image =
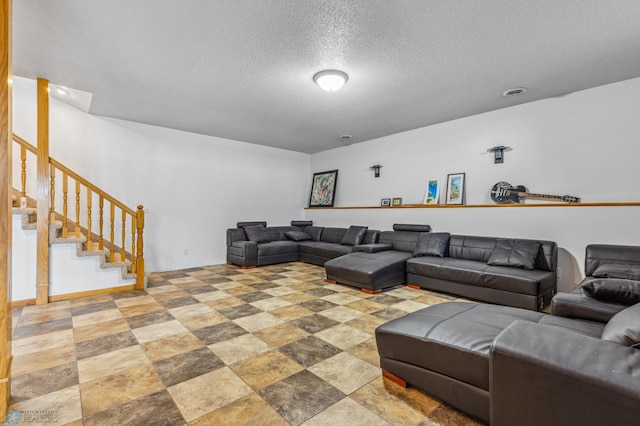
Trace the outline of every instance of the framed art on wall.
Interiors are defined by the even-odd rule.
[[[427,187],[423,204],[439,204],[439,180],[427,180]]]
[[[391,199],[389,198],[384,198],[382,199],[381,200],[381,206],[390,206],[391,204]]]
[[[333,207],[335,195],[338,171],[337,169],[329,171],[314,173],[312,181],[312,184],[310,196],[309,207]]]
[[[454,174],[448,174],[447,185],[446,204],[464,204],[465,190],[465,173],[458,173]]]
[[[402,204],[402,198],[398,197],[392,199],[392,205],[395,206],[401,206]]]

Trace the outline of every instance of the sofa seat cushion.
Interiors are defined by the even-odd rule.
[[[339,257],[328,261],[325,265],[325,269],[328,277],[342,283],[359,286],[373,290],[380,288],[379,284],[386,283],[388,278],[393,277],[402,277],[401,281],[404,282],[406,260],[411,258],[411,253],[392,250],[388,250],[375,253],[354,252],[346,256]],[[394,285],[401,283],[394,281]]]
[[[555,287],[556,281],[555,273],[541,270],[528,270],[517,268],[502,266],[489,266],[485,271],[482,285],[494,289],[535,296],[542,294],[547,290]]]
[[[441,265],[440,270],[441,279],[480,286],[484,286],[484,273],[490,266],[485,263],[471,260],[457,259],[450,259],[450,261]]]
[[[292,253],[298,253],[298,243],[293,241],[273,241],[271,242],[258,244],[258,256],[269,256]]]
[[[384,358],[392,359],[421,367],[487,390],[489,389],[489,352],[492,342],[499,333],[516,320],[539,321],[545,314],[511,307],[460,302],[451,302],[436,305],[417,311],[382,325],[376,329],[376,339],[379,355]],[[410,383],[412,378],[403,378]]]
[[[353,247],[333,243],[310,241],[302,241],[298,243],[300,253],[305,253],[326,258],[332,258],[353,252]]]

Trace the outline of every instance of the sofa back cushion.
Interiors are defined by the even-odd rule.
[[[253,241],[257,243],[262,243],[271,241],[267,234],[265,227],[262,225],[251,225],[249,226],[244,226],[244,231],[249,241]]]
[[[486,264],[494,266],[504,266],[521,268],[533,271],[540,248],[540,243],[537,241],[529,240],[507,239],[497,239],[493,250]]]
[[[380,234],[380,230],[376,230],[368,229],[363,241],[362,240],[362,244],[374,244],[378,242]]]
[[[324,228],[323,227],[313,226],[307,226],[303,228],[303,232],[304,232],[311,236],[313,241],[320,241],[322,233]]]
[[[449,250],[448,257],[478,261],[486,263],[491,255],[495,246],[496,242],[499,238],[495,237],[472,236],[458,235],[451,235],[449,242]],[[534,240],[540,244],[540,249],[536,258],[534,268],[547,271],[555,271],[557,268],[557,245],[554,241]]]
[[[616,343],[626,346],[640,348],[640,303],[624,309],[613,316],[606,325],[601,336],[602,340],[610,341]]]
[[[394,250],[412,253],[415,249],[418,239],[422,232],[404,231],[382,231],[378,242],[382,244],[388,244],[392,246]]]
[[[288,240],[297,241],[303,241],[312,240],[312,237],[304,232],[300,231],[288,231],[284,233],[286,234],[285,235]]]
[[[640,246],[609,245],[603,244],[591,244],[586,247],[585,260],[585,276],[592,276],[594,271],[603,264],[632,265],[640,265]]]
[[[611,263],[601,263],[592,273],[592,277],[603,278],[615,278],[633,280],[640,280],[640,265],[635,265]]]
[[[448,233],[429,233],[425,232],[420,234],[417,244],[413,252],[413,257],[426,256],[444,257],[446,255],[450,234]]]
[[[343,245],[353,246],[357,245],[362,244],[368,228],[367,226],[359,226],[351,225],[348,229],[341,241],[342,246]]]
[[[342,244],[341,243],[344,237],[347,232],[347,228],[335,228],[325,227],[322,231],[321,238],[320,236],[320,241],[330,243]]]
[[[289,240],[286,236],[286,232],[293,231],[299,231],[299,228],[292,226],[273,226],[268,228],[267,226],[266,231],[269,241],[280,241]]]

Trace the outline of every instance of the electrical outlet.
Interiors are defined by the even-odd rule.
[[[189,255],[189,250],[188,248],[184,248],[183,251],[183,255]]]

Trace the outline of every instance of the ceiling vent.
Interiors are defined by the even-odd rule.
[[[518,96],[524,94],[527,90],[526,88],[522,87],[517,87],[519,88],[514,88],[506,90],[503,94],[504,97],[509,97]]]

